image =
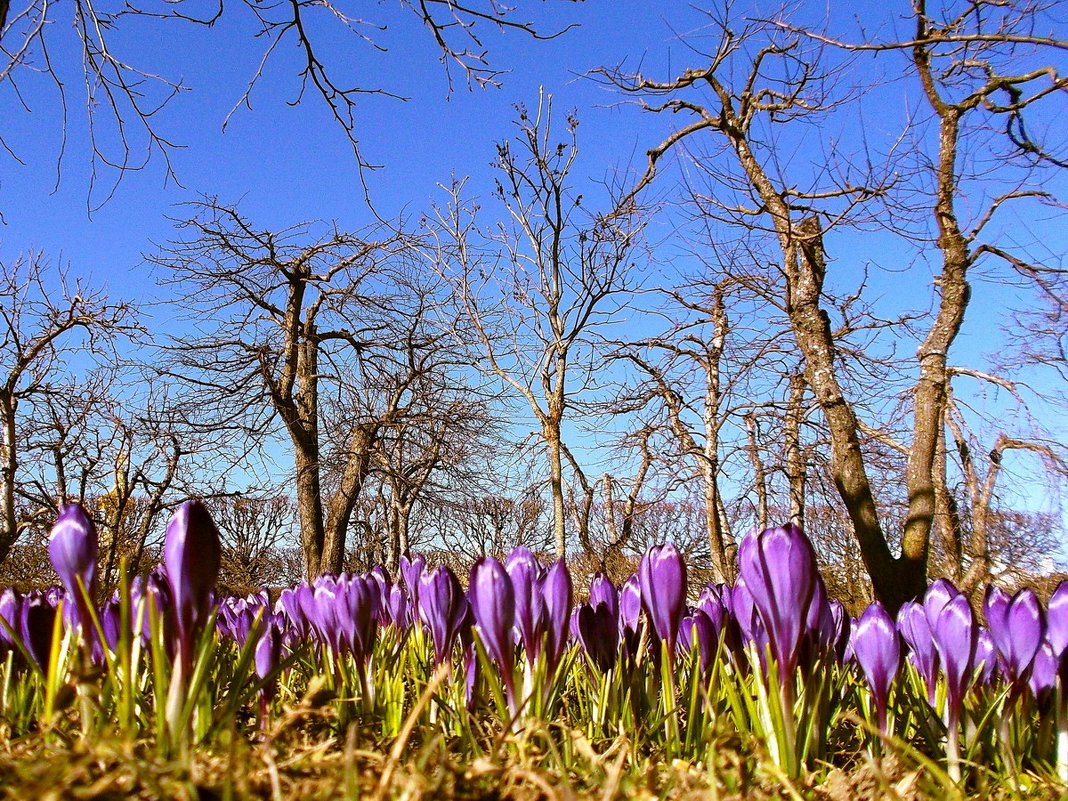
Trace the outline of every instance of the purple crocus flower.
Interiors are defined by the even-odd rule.
[[[932,637],[939,654],[946,682],[948,706],[958,715],[963,703],[964,696],[969,686],[974,662],[978,633],[973,613],[967,598],[957,594],[940,611],[932,626]]]
[[[142,641],[147,643],[152,635],[151,623],[154,609],[155,616],[165,631],[171,631],[175,629],[174,614],[171,592],[161,566],[156,566],[143,580],[141,576],[135,577],[131,584],[130,594],[132,618],[131,622],[133,631],[140,634]],[[174,638],[166,637],[164,642],[169,655],[173,657],[177,644]]]
[[[254,668],[258,677],[262,680],[271,675],[276,669],[281,661],[282,643],[282,635],[275,621],[268,619],[265,623],[264,627],[256,646],[254,654]],[[277,676],[273,676],[259,691],[260,715],[260,723],[261,727],[265,726],[267,718],[268,704],[275,694],[277,689]]]
[[[1044,707],[1049,704],[1051,694],[1056,685],[1057,671],[1057,660],[1053,649],[1048,640],[1044,640],[1036,654],[1028,681],[1028,685],[1032,694],[1040,706]]]
[[[619,630],[617,621],[605,603],[598,603],[597,605],[583,604],[576,609],[577,638],[589,659],[602,673],[612,669],[615,665],[618,656]]]
[[[899,609],[897,621],[899,631],[910,649],[909,659],[922,677],[928,692],[928,702],[933,707],[936,702],[937,685],[940,659],[933,639],[931,625],[928,620],[924,606],[916,602],[907,602]]]
[[[1049,644],[1055,655],[1059,660],[1068,650],[1068,580],[1062,580],[1052,594],[1047,606],[1047,628]]]
[[[898,631],[889,615],[881,604],[877,602],[869,606],[852,628],[850,648],[868,683],[875,703],[879,730],[886,734],[886,717],[890,687],[899,669],[901,660],[901,649]]]
[[[545,570],[528,548],[518,545],[509,554],[505,562],[505,569],[511,581],[515,598],[515,628],[526,652],[528,661],[533,662],[540,651],[542,629],[544,625],[543,616],[545,612],[542,594],[539,591],[539,585]]]
[[[623,585],[619,593],[618,606],[619,624],[621,633],[628,631],[633,632],[637,631],[642,609],[642,601],[640,584],[637,574],[632,574]]]
[[[164,546],[163,565],[170,590],[178,632],[178,645],[185,668],[190,668],[194,643],[208,615],[212,591],[217,580],[221,559],[220,535],[206,507],[198,501],[186,501],[178,507],[167,526]]]
[[[45,594],[39,591],[31,591],[22,597],[19,611],[20,623],[20,633],[24,644],[32,659],[43,671],[47,671],[53,643],[53,634],[57,611]]]
[[[700,609],[695,609],[691,614],[684,617],[681,622],[679,636],[679,646],[686,649],[696,646],[698,655],[698,662],[701,672],[707,676],[712,669],[718,644],[719,632],[715,624],[707,614]]]
[[[790,524],[758,532],[750,531],[739,547],[739,578],[744,582],[766,631],[770,647],[781,677],[792,676],[797,666],[807,620],[820,580],[813,547],[799,527]]]
[[[414,623],[419,607],[419,599],[420,579],[425,571],[426,561],[424,555],[418,554],[413,557],[405,555],[401,556],[399,562],[399,569],[402,581],[408,593],[410,618]]]
[[[78,588],[78,578],[87,592],[92,590],[97,567],[98,537],[94,523],[82,506],[76,502],[63,507],[49,534],[48,550],[52,565],[71,598],[79,600],[81,593]]]
[[[453,571],[446,566],[439,566],[428,572],[423,572],[419,580],[419,616],[430,631],[435,651],[435,662],[439,665],[450,657],[454,642],[467,613],[468,603],[461,586]]]
[[[553,676],[567,643],[567,626],[573,603],[573,587],[569,571],[563,558],[551,566],[539,583],[538,591],[541,596],[544,610],[544,639],[546,651],[548,674]]]
[[[121,632],[121,610],[119,601],[117,597],[111,599],[105,603],[100,613],[100,622],[107,647],[113,651],[117,648]]]
[[[254,664],[257,675],[262,679],[266,677],[277,668],[281,658],[282,638],[280,630],[276,620],[268,619],[265,623],[254,653]]]
[[[940,578],[930,584],[921,602],[923,606],[929,622],[933,625],[939,614],[949,601],[961,594],[954,584],[946,578]]]
[[[276,604],[276,610],[280,610],[285,616],[291,626],[303,637],[307,635],[309,623],[300,601],[299,588],[291,588],[282,589]]]
[[[763,667],[765,662],[768,642],[768,636],[763,622],[755,605],[753,597],[744,579],[739,578],[729,593],[731,614],[738,628],[738,632],[743,645],[752,645]]]
[[[395,583],[390,590],[389,596],[385,604],[388,612],[388,624],[399,630],[406,630],[410,624],[409,609],[409,596],[402,583]]]
[[[321,642],[329,646],[335,654],[341,652],[343,632],[340,617],[346,602],[344,589],[335,579],[317,582],[310,595],[312,602],[305,611]],[[301,598],[306,602],[307,596]]]
[[[375,565],[368,573],[366,577],[374,594],[373,606],[376,620],[380,626],[386,626],[390,624],[391,620],[389,609],[389,600],[393,584],[385,568],[380,565]]]
[[[975,667],[975,682],[977,686],[987,687],[992,684],[995,670],[1000,662],[997,649],[988,629],[979,626],[976,640]]]
[[[96,637],[92,626],[89,605],[96,589],[96,578],[98,550],[98,535],[94,524],[84,508],[77,502],[63,507],[49,534],[48,550],[51,562],[65,589],[71,605],[67,610],[69,622],[82,627],[84,646],[90,650],[96,648]]]
[[[657,636],[667,647],[669,658],[673,660],[681,620],[685,609],[686,587],[686,568],[681,556],[673,544],[651,547],[642,558],[639,569],[639,578],[642,604]]]
[[[619,594],[616,588],[604,573],[598,572],[591,581],[589,596],[589,604],[594,607],[602,603],[607,607],[612,618],[617,619],[619,610]]]
[[[955,781],[960,780],[959,749],[959,724],[965,695],[971,684],[978,632],[968,598],[959,594],[950,599],[939,611],[931,626],[932,638],[940,656],[946,683],[947,763],[948,773]]]
[[[1011,597],[1003,590],[992,585],[987,588],[984,603],[984,612],[991,637],[1001,657],[1001,663],[1007,679],[1014,692],[1019,692],[1026,679],[1037,652],[1045,636],[1046,622],[1041,605],[1033,590],[1022,589]]]
[[[362,576],[354,576],[346,580],[342,579],[338,581],[337,621],[342,633],[342,644],[346,646],[361,670],[366,663],[371,658],[378,627],[378,587],[374,578]]]
[[[11,587],[7,587],[0,594],[0,617],[7,625],[0,624],[0,645],[7,646],[13,646],[15,641],[10,632],[18,633],[19,629],[19,613],[20,601],[19,597]]]
[[[513,586],[506,569],[493,557],[480,557],[473,565],[470,576],[468,599],[479,635],[488,655],[498,665],[513,714],[517,713],[514,674],[514,646],[511,632],[515,621],[515,598]]]

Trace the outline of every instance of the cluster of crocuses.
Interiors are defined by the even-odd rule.
[[[736,583],[689,588],[685,561],[673,545],[654,546],[642,556],[636,573],[618,587],[600,573],[591,580],[587,601],[575,605],[571,574],[563,560],[546,566],[524,547],[515,548],[503,562],[487,556],[475,560],[466,587],[447,565],[429,567],[422,555],[403,559],[396,579],[378,566],[365,575],[322,576],[283,591],[273,603],[266,589],[244,598],[213,596],[220,560],[219,534],[204,505],[190,501],[179,507],[168,526],[161,567],[130,584],[127,615],[117,596],[95,606],[97,541],[91,518],[77,504],[64,508],[51,533],[48,549],[63,586],[20,595],[9,589],[0,594],[0,646],[46,671],[56,631],[80,631],[83,659],[103,666],[121,638],[123,621],[145,642],[154,630],[166,631],[166,656],[174,665],[165,712],[178,728],[197,649],[205,637],[236,642],[239,652],[252,647],[263,719],[287,657],[305,654],[326,673],[354,665],[363,695],[373,697],[372,663],[387,628],[393,643],[421,638],[435,666],[449,666],[460,655],[467,705],[475,709],[490,665],[513,726],[525,716],[550,714],[549,700],[576,675],[569,660],[584,659],[586,679],[603,682],[653,666],[665,671],[659,686],[666,723],[679,738],[673,671],[684,669],[707,684],[744,679],[736,686],[769,704],[778,753],[812,755],[799,740],[797,721],[821,672],[832,671],[846,679],[835,691],[839,702],[862,687],[878,737],[936,725],[951,776],[960,778],[962,736],[975,729],[965,715],[986,719],[996,705],[1007,762],[1020,766],[1010,753],[1013,721],[1050,721],[1058,734],[1056,745],[1031,751],[1066,770],[1068,748],[1068,583],[1059,586],[1045,609],[1031,589],[1010,595],[990,586],[983,602],[984,627],[967,599],[946,580],[934,581],[923,598],[903,605],[895,618],[876,602],[853,621],[826,592],[810,542],[797,527],[787,525],[749,533],[740,545]],[[914,686],[921,687],[928,721],[916,715]]]

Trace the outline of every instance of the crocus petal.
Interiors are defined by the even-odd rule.
[[[680,622],[684,611],[686,591],[686,569],[681,555],[672,544],[651,547],[642,558],[639,569],[639,578],[642,605],[650,619],[655,634],[667,644],[669,655],[674,655]]]

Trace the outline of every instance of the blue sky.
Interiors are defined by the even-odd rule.
[[[237,18],[210,30],[182,23],[140,24],[141,33],[119,40],[124,60],[190,86],[161,113],[156,126],[183,147],[172,155],[180,186],[167,182],[158,152],[144,171],[126,175],[110,199],[90,215],[87,208],[102,199],[113,175],[104,170],[92,196],[89,192],[88,146],[77,84],[76,54],[62,48],[57,60],[70,87],[70,121],[61,179],[56,189],[56,162],[62,127],[55,91],[42,76],[27,76],[22,88],[32,111],[19,111],[9,90],[0,92],[6,139],[26,166],[0,156],[0,208],[7,222],[0,230],[0,251],[6,259],[27,248],[43,250],[72,269],[147,299],[153,291],[139,255],[170,235],[168,216],[183,216],[174,205],[209,194],[236,203],[262,227],[284,226],[303,219],[337,219],[343,226],[356,227],[370,222],[349,144],[314,95],[296,108],[287,104],[298,94],[293,48],[281,48],[252,97],[252,110],[238,109],[224,132],[221,125],[257,68],[261,42],[251,39],[250,21]],[[502,77],[502,89],[468,90],[456,68],[451,95],[431,40],[413,16],[389,3],[370,7],[367,17],[391,28],[376,35],[391,51],[379,54],[353,38],[324,45],[324,54],[342,75],[367,86],[382,86],[409,97],[406,102],[370,95],[359,102],[358,132],[366,159],[385,166],[367,175],[373,198],[382,214],[422,210],[451,175],[485,177],[495,142],[510,134],[515,102],[536,106],[540,87],[555,95],[559,114],[573,107],[581,110],[582,175],[597,180],[647,147],[656,122],[611,106],[619,98],[581,75],[593,66],[639,57],[644,51],[669,51],[672,35],[655,3],[591,0],[585,3],[537,3],[520,9],[544,31],[579,26],[555,40],[537,42],[517,32],[486,36],[493,64],[511,71]]]
[[[110,199],[90,214],[114,176],[105,170],[91,194],[76,42],[62,20],[48,33],[52,59],[70,92],[65,156],[58,185],[56,165],[64,127],[54,88],[44,76],[23,72],[20,90],[28,108],[20,107],[9,84],[0,87],[1,133],[24,165],[0,151],[0,261],[9,262],[20,252],[39,249],[76,275],[107,285],[113,294],[144,302],[158,297],[154,277],[141,257],[174,236],[170,218],[188,215],[179,205],[209,194],[239,207],[258,227],[281,228],[308,219],[335,219],[343,229],[372,223],[348,143],[313,93],[296,107],[298,54],[291,43],[280,47],[251,97],[252,109],[238,109],[223,132],[222,124],[256,70],[264,47],[244,6],[228,5],[229,14],[212,29],[182,23],[133,20],[112,42],[123,61],[189,86],[156,117],[157,129],[184,147],[172,154],[179,185],[167,179],[157,152],[145,170],[125,176]],[[494,143],[511,135],[514,103],[536,106],[540,90],[554,95],[557,114],[578,109],[580,160],[575,176],[587,196],[597,196],[597,183],[619,171],[644,167],[644,152],[677,121],[638,113],[608,89],[583,76],[594,67],[619,63],[661,78],[699,60],[677,35],[696,32],[705,20],[685,1],[588,0],[584,3],[519,1],[515,19],[530,20],[544,32],[576,26],[556,39],[540,42],[516,32],[483,31],[492,64],[504,70],[501,88],[469,91],[456,68],[451,94],[429,35],[409,12],[393,2],[370,4],[360,10],[376,28],[363,29],[389,52],[382,53],[351,36],[340,36],[330,20],[312,17],[322,56],[341,79],[406,95],[407,102],[372,95],[360,100],[357,124],[364,156],[384,168],[366,174],[377,210],[384,215],[424,212],[431,201],[445,199],[436,185],[470,174],[472,192],[486,196]],[[1005,289],[980,286],[957,355],[977,359],[997,348],[999,319],[983,311]],[[845,233],[828,245],[847,283],[872,259],[890,269],[909,256],[884,238],[876,249]],[[891,272],[873,274],[874,290],[886,307],[924,306],[930,290],[925,278],[922,296],[914,280]],[[885,4],[866,1],[833,10],[850,29],[885,30],[900,25]],[[800,7],[815,20],[827,12],[827,6],[812,3]],[[775,7],[755,3],[737,12],[772,13]],[[862,123],[885,137],[878,115]],[[671,269],[690,271],[695,263],[679,257]],[[166,306],[153,310],[162,325]],[[1048,234],[1055,251],[1060,234]]]

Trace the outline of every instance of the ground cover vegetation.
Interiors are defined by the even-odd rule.
[[[764,16],[725,2],[688,9],[700,22],[684,39],[687,64],[594,65],[587,75],[622,100],[622,118],[656,120],[643,165],[592,181],[583,165],[578,111],[561,113],[548,92],[517,108],[512,135],[496,144],[490,180],[454,178],[402,218],[380,213],[356,99],[405,93],[348,76],[331,25],[341,24],[377,53],[384,30],[320,1],[246,5],[267,48],[246,102],[290,42],[301,52],[298,103],[323,102],[352,150],[371,224],[356,231],[319,221],[271,231],[215,197],[179,209],[173,240],[148,252],[165,304],[148,309],[64,274],[41,252],[3,262],[0,298],[0,782],[14,794],[186,796],[857,797],[1057,796],[1065,778],[1068,593],[1056,573],[1063,533],[1066,278],[1063,234],[1065,39],[1059,5],[992,0],[912,4],[855,25],[799,7]],[[72,11],[86,93],[94,206],[149,160],[175,152],[157,113],[185,90],[115,56],[130,20],[210,27],[235,13],[232,3],[205,17],[182,0],[159,9],[78,2]],[[443,62],[478,87],[503,81],[484,35],[569,36],[566,14],[544,28],[497,3],[401,2],[402,18],[426,29]],[[53,77],[66,124],[72,85],[52,52],[58,3],[0,1],[0,101],[33,107],[35,79]],[[0,124],[0,157],[19,156]]]
[[[519,546],[502,562],[487,556],[475,561],[465,589],[450,567],[403,557],[396,582],[379,566],[364,574],[323,575],[270,596],[266,590],[246,596],[217,596],[214,586],[221,560],[220,536],[205,505],[189,500],[169,520],[161,566],[98,603],[98,537],[91,519],[80,505],[66,506],[50,533],[49,554],[62,583],[48,590],[0,594],[0,723],[4,728],[0,773],[13,796],[41,787],[73,797],[161,796],[592,797],[721,795],[725,797],[1057,797],[1068,774],[1068,697],[1064,685],[1068,648],[1068,582],[1059,585],[1046,605],[1028,588],[1013,595],[989,586],[979,617],[953,583],[942,578],[893,617],[876,601],[854,619],[828,597],[809,539],[794,525],[750,532],[740,545],[736,583],[690,587],[685,560],[674,546],[653,546],[621,587],[597,573],[579,604],[566,563],[545,564]],[[33,758],[44,754],[62,758],[63,766]]]

